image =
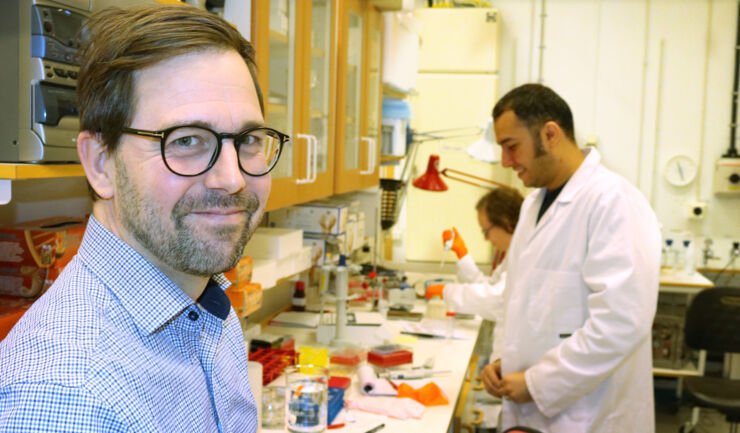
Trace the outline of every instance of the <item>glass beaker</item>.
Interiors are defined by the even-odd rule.
[[[288,366],[285,370],[286,384],[286,426],[288,431],[298,433],[312,433],[325,431],[327,424],[328,396],[328,368],[309,364],[303,365]]]
[[[262,393],[262,427],[270,429],[283,429],[285,425],[285,387],[264,387]]]

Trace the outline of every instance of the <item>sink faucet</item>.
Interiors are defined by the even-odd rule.
[[[729,256],[730,261],[734,260],[735,259],[739,256],[740,256],[740,242],[733,242],[730,251],[730,258]]]
[[[711,247],[714,241],[710,238],[706,238],[704,244],[704,248],[702,251],[703,263],[703,267],[707,267],[710,260],[718,260],[720,257],[715,256],[713,251]]]

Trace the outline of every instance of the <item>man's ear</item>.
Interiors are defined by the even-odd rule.
[[[547,121],[543,126],[541,130],[541,137],[543,144],[543,146],[548,152],[552,150],[553,145],[557,143],[562,135],[562,131],[557,123],[553,121]]]
[[[110,156],[107,152],[102,140],[101,135],[90,131],[83,131],[78,134],[77,144],[78,154],[88,180],[91,186],[102,199],[111,199],[114,193],[115,175],[112,171],[113,165]]]

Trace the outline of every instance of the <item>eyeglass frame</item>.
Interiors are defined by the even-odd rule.
[[[210,170],[215,164],[221,152],[223,139],[233,139],[238,156],[238,148],[241,144],[236,144],[237,138],[248,134],[256,130],[267,130],[276,133],[280,139],[279,147],[275,162],[267,171],[261,174],[252,174],[246,171],[242,166],[240,158],[236,157],[239,167],[242,172],[252,177],[259,177],[264,176],[271,172],[277,164],[281,155],[284,144],[290,140],[290,136],[274,129],[264,126],[256,126],[250,127],[238,133],[220,133],[200,124],[187,124],[174,126],[161,130],[155,131],[133,128],[123,127],[121,132],[137,136],[160,139],[160,149],[162,160],[170,172],[179,176],[188,177],[195,177],[203,174]],[[203,129],[213,134],[217,139],[217,147],[206,168],[200,172],[195,174],[183,174],[175,172],[169,165],[165,156],[165,146],[167,137],[174,131],[178,129],[187,127]]]
[[[488,228],[484,229],[481,229],[482,234],[485,240],[486,238],[487,240],[490,230],[492,229],[496,226],[492,224]]]

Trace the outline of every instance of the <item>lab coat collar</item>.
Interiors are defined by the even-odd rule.
[[[592,147],[588,147],[581,150],[585,158],[577,170],[566,183],[563,189],[556,199],[556,202],[566,203],[572,201],[580,189],[587,183],[589,179],[600,164],[600,155],[596,149]],[[541,194],[543,198],[545,192],[543,187]]]
[[[566,183],[563,189],[555,200],[538,222],[537,217],[538,212],[536,210],[540,208],[544,199],[546,192],[546,188],[540,188],[532,206],[535,211],[528,213],[528,219],[527,223],[529,227],[534,227],[529,236],[528,242],[532,240],[536,235],[540,231],[545,227],[550,220],[560,204],[568,203],[574,199],[578,192],[588,180],[600,164],[600,155],[594,147],[582,149],[585,158],[577,170]]]

